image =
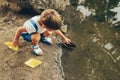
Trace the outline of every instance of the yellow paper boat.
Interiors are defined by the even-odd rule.
[[[9,42],[4,42],[4,44],[8,46],[10,48],[14,50],[18,50],[18,46],[15,46],[11,43],[13,42],[11,42],[7,41]]]
[[[42,63],[42,61],[32,58],[25,62],[26,65],[32,68],[34,68],[38,66]]]

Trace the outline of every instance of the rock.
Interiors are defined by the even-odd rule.
[[[61,28],[61,30],[63,33],[67,33],[67,25],[63,25]]]
[[[113,46],[110,42],[106,44],[105,44],[104,48],[105,46],[105,49],[110,50],[114,47]]]
[[[40,9],[53,8],[59,10],[64,10],[67,5],[69,5],[69,0],[40,0],[42,1],[37,0],[33,2],[29,2],[32,4],[33,8],[37,10],[38,12]]]
[[[9,7],[12,11],[17,12],[21,10],[21,9],[17,4],[10,2],[9,3]]]
[[[5,5],[3,5],[3,4],[7,4],[7,6],[6,7],[16,12],[18,12],[23,9],[25,9],[23,8],[29,9],[33,8],[35,11],[40,12],[41,12],[41,10],[48,8],[53,8],[58,10],[62,10],[63,11],[64,10],[66,6],[70,4],[69,1],[70,0],[59,0],[61,1],[57,0],[1,0],[2,2],[2,4],[1,3],[0,8],[5,7]]]
[[[1,54],[0,55],[0,74],[0,80],[64,80],[64,75],[61,63],[62,49],[56,44],[54,44],[50,46],[41,43],[39,44],[42,49],[43,50],[45,54],[42,56],[38,56],[34,55],[32,49],[31,51],[30,43],[25,42],[21,37],[20,39],[19,50],[17,51],[12,50],[7,47],[7,46],[3,44],[6,41],[11,41],[17,29],[18,25],[22,24],[23,21],[28,19],[29,18],[25,16],[21,17],[19,14],[18,16],[14,14],[10,16],[9,15],[5,15],[7,16],[3,18],[4,17],[0,15],[0,17],[2,20],[0,26],[0,36],[1,34],[0,47],[1,47],[0,50]],[[25,62],[31,58],[34,58],[42,61],[42,64],[39,66],[33,69],[27,66],[26,66],[24,62]],[[57,39],[55,35],[54,38],[53,42],[57,41]],[[14,22],[14,27],[12,22],[12,21]],[[18,19],[17,20],[17,21],[14,20]],[[3,23],[5,24],[2,24]],[[52,35],[51,36],[52,38]]]
[[[7,0],[0,0],[1,4],[0,5],[0,11],[2,11],[2,12],[6,11],[6,10],[8,6],[8,4]]]

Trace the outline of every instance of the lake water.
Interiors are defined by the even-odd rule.
[[[63,52],[62,63],[64,70],[65,76],[65,80],[120,80],[120,31],[119,12],[120,7],[119,6],[119,0],[117,0],[118,2],[114,1],[116,2],[117,5],[115,5],[115,3],[105,2],[110,0],[106,0],[95,2],[95,0],[90,0],[92,1],[86,0],[86,7],[82,6],[84,8],[79,7],[82,5],[76,7],[68,6],[63,14],[65,17],[65,23],[68,24],[68,32],[66,35],[72,40],[73,44],[74,42],[77,46],[78,47],[72,50],[66,49],[64,47]],[[117,7],[117,11],[116,9]],[[90,13],[89,11],[90,9]]]

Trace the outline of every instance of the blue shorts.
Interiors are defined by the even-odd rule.
[[[21,35],[25,41],[30,42],[32,42],[31,37],[32,34],[26,33],[22,33]],[[46,44],[51,45],[51,43],[45,39],[45,35],[44,37],[42,32],[41,35],[40,33],[41,38],[39,42],[45,43]]]

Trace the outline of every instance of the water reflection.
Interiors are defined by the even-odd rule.
[[[91,12],[90,16],[85,16],[84,20],[81,21],[83,13],[79,10],[75,10],[79,7],[70,7],[72,6],[67,7],[64,13],[65,19],[65,24],[66,22],[69,26],[69,35],[68,35],[75,44],[77,44],[77,48],[72,51],[71,51],[64,49],[63,48],[64,52],[62,59],[64,69],[65,73],[65,80],[119,80],[120,78],[120,35],[120,24],[119,20],[116,20],[117,21],[117,22],[113,24],[112,21],[113,21],[116,19],[114,19],[117,13],[110,10],[113,9],[119,5],[119,0],[101,0],[103,1],[95,0],[86,0],[84,6],[90,10]],[[92,13],[93,11],[94,13],[94,14]]]
[[[112,24],[113,24],[120,21],[120,16],[119,18],[120,14],[120,7],[116,7],[112,9],[109,10],[116,12],[117,13],[114,18],[116,19],[113,21],[112,20]]]
[[[111,21],[111,19],[114,20],[116,19],[112,18],[116,15],[116,12],[111,11],[110,9],[112,9],[117,6],[119,6],[119,0],[85,0],[85,6],[88,6],[90,10],[91,9],[95,9],[96,16],[95,14],[96,21],[97,20],[102,22],[103,21]]]

